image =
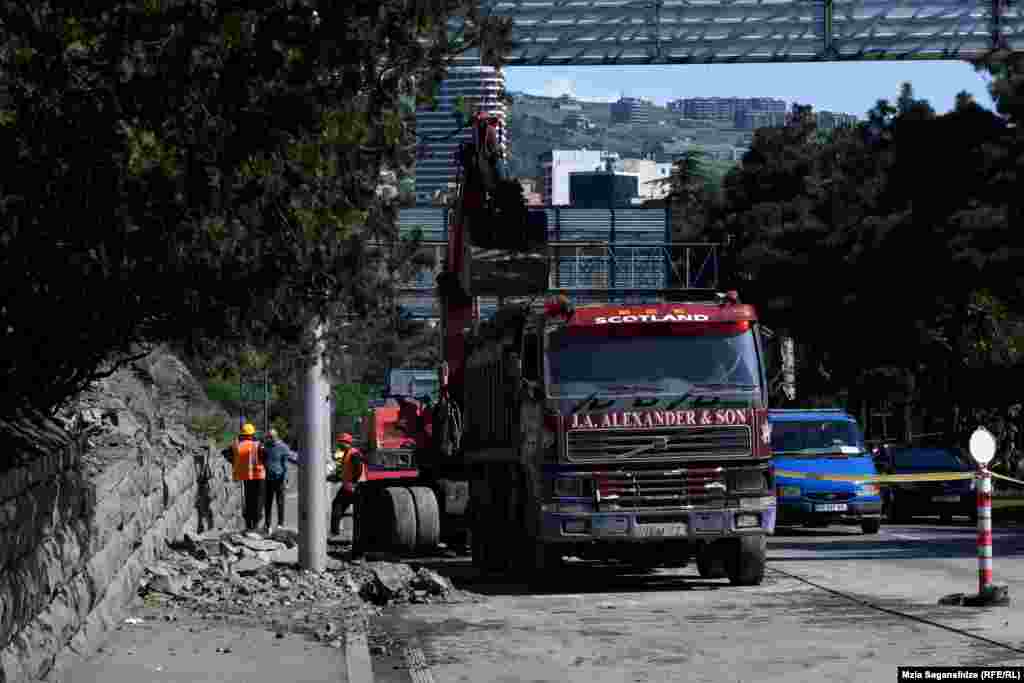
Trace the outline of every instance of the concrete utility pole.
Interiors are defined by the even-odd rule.
[[[314,329],[316,344],[315,357],[304,368],[303,384],[304,404],[304,424],[303,455],[299,485],[299,564],[304,569],[318,572],[326,569],[326,487],[325,472],[326,444],[325,433],[329,440],[328,401],[329,388],[324,374],[323,345],[323,325],[317,324]]]

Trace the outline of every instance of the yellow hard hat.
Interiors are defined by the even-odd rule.
[[[241,433],[244,435],[252,436],[256,433],[256,429],[254,425],[250,423],[246,423],[242,428]]]

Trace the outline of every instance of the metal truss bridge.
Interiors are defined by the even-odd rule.
[[[997,50],[1024,50],[1024,0],[480,0],[482,10],[490,14],[513,18],[512,50],[505,63],[509,66],[750,63],[834,61],[919,60],[979,60]]]

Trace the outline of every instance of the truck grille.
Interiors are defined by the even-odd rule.
[[[720,467],[707,468],[684,468],[672,470],[649,470],[604,472],[594,478],[600,495],[599,504],[615,504],[620,509],[655,508],[660,507],[676,507],[707,504],[723,500],[726,488],[724,469]]]
[[[657,462],[689,460],[704,458],[725,459],[749,458],[752,454],[751,429],[747,426],[739,425],[671,429],[571,431],[567,432],[567,460],[574,463],[587,463],[625,461],[636,462]]]

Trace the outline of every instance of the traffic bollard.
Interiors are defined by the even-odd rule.
[[[985,594],[991,585],[993,576],[992,539],[992,521],[991,517],[992,495],[992,482],[991,473],[985,466],[978,469],[976,482],[977,498],[977,547],[979,582],[979,594]]]

